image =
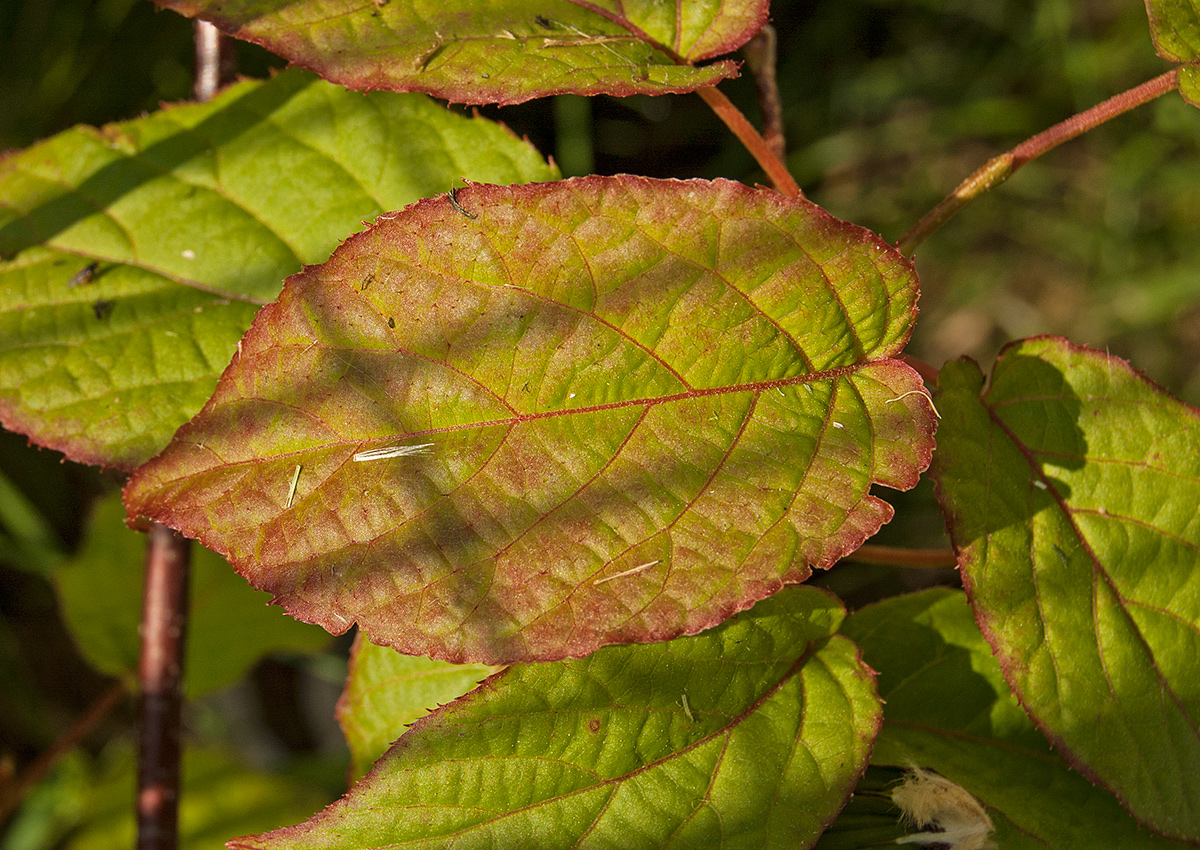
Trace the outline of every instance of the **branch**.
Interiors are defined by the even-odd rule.
[[[188,604],[188,586],[190,559],[190,542],[165,526],[154,522],[148,537],[142,621],[142,637],[139,676],[141,691],[139,702],[139,737],[137,818],[138,822],[138,850],[174,850],[178,842],[178,806],[183,664]]]
[[[699,88],[697,92],[745,146],[765,172],[778,192],[789,197],[798,198],[803,197],[802,192],[782,161],[774,154],[763,138],[737,107],[722,93],[715,87]]]
[[[1159,97],[1177,87],[1177,69],[1173,69],[1156,78],[1115,96],[1034,136],[1007,152],[991,159],[965,180],[948,196],[897,241],[896,246],[905,256],[911,256],[916,247],[974,198],[1005,181],[1020,167],[1050,150],[1113,118]]]
[[[193,87],[193,98],[200,102],[206,102],[212,99],[221,87],[233,81],[236,76],[236,58],[234,40],[222,33],[212,23],[197,20],[195,24],[194,36],[195,52],[195,75]]]
[[[782,162],[786,161],[786,145],[781,103],[776,76],[777,34],[773,26],[766,24],[742,49],[748,65],[756,83],[760,107],[763,117],[763,139],[775,157]]]
[[[865,544],[843,559],[863,563],[921,569],[939,569],[957,566],[957,560],[953,551],[948,549],[915,549]]]

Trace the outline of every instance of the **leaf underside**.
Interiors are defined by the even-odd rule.
[[[1066,760],[1048,752],[1046,742],[1015,699],[961,591],[938,588],[865,606],[849,616],[840,631],[860,646],[864,663],[877,671],[879,695],[884,703],[884,722],[871,756],[872,765],[921,766],[934,769],[964,787],[985,805],[996,828],[994,842],[1004,850],[1091,850],[1100,846],[1133,850],[1164,850],[1188,846],[1148,832],[1111,795],[1071,769]],[[868,797],[857,795],[817,846],[843,850],[883,846],[871,837],[896,832],[897,809],[888,804],[871,806]]]
[[[1200,683],[1195,673],[1200,640],[1200,412],[1166,395],[1120,360],[1050,337],[1016,343],[1002,351],[985,394],[979,369],[968,362],[950,363],[942,371],[941,425],[934,474],[971,599],[984,635],[996,650],[1009,683],[1039,727],[1081,771],[1111,789],[1136,817],[1164,834],[1193,841],[1200,839]]]
[[[749,40],[767,20],[768,0],[718,0],[714,2],[627,0],[367,0],[354,4],[319,0],[155,0],[187,16],[205,18],[236,37],[258,43],[298,65],[317,71],[325,78],[355,89],[425,92],[454,102],[510,104],[558,93],[627,95],[689,92],[737,75],[737,64],[726,59],[703,67],[692,64],[731,52]]]
[[[447,660],[503,663],[583,655],[606,643],[665,639],[702,630],[854,550],[892,515],[889,505],[869,493],[872,482],[911,488],[929,460],[934,424],[918,375],[893,357],[907,340],[918,288],[910,264],[876,237],[806,204],[726,181],[660,181],[620,176],[509,188],[478,186],[415,205],[347,241],[328,263],[291,277],[280,300],[261,312],[208,406],[129,484],[126,506],[204,540],[295,615],[341,633],[356,619],[373,642]]]
[[[505,183],[550,179],[556,176],[532,148],[495,123],[456,116],[420,95],[355,94],[295,70],[264,82],[239,82],[209,103],[168,107],[146,118],[96,129],[81,126],[0,161],[0,423],[81,462],[131,469],[161,450],[178,427],[200,409],[259,307],[278,295],[283,279],[306,263],[319,262],[363,220],[450,188],[462,177]]]
[[[840,602],[813,588],[793,588],[703,635],[653,645],[603,648],[586,659],[512,667],[486,681],[480,688],[417,722],[345,798],[301,825],[231,842],[234,848],[442,848],[650,848],[717,847],[723,848],[810,847],[843,803],[864,768],[881,711],[872,678],[851,641],[833,634],[842,618]]]

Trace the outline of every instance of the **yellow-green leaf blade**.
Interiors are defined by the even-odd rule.
[[[366,2],[356,5],[319,0],[155,0],[183,14],[207,19],[239,38],[254,41],[331,80],[355,89],[425,92],[454,102],[510,104],[556,93],[631,95],[689,92],[737,75],[736,64],[728,59],[699,67],[694,63],[737,50],[767,21],[766,0],[721,0],[714,2],[635,0],[584,2],[573,0],[419,0]]]
[[[982,376],[973,364],[951,363],[943,370],[943,415],[935,473],[970,596],[985,635],[996,649],[1010,684],[1039,726],[1082,772],[1104,783],[1142,820],[1163,833],[1195,841],[1200,834],[1200,700],[1200,513],[1200,413],[1157,389],[1122,361],[1050,337],[1013,344],[998,358],[989,388],[981,394]]]
[[[366,848],[370,847],[557,848],[766,847],[808,848],[837,811],[863,769],[880,714],[872,679],[852,642],[833,634],[842,616],[840,604],[820,591],[797,587],[759,605],[706,634],[650,646],[608,647],[582,660],[517,666],[493,677],[469,695],[417,722],[347,797],[304,824],[231,843],[239,848]]]
[[[555,176],[535,152],[496,124],[453,115],[419,95],[354,94],[300,72],[286,72],[265,83],[239,82],[209,104],[182,105],[105,129],[75,128],[0,162],[0,422],[80,461],[131,468],[161,450],[173,432],[202,406],[258,308],[277,295],[284,278],[306,264],[320,261],[363,220],[452,187],[461,177],[514,182]]]
[[[1146,0],[1152,35],[1158,54],[1165,59],[1178,62],[1193,62],[1200,58],[1200,5],[1194,0]]]
[[[996,829],[993,839],[1003,850],[1089,850],[1096,847],[1119,847],[1125,850],[1165,850],[1187,846],[1151,833],[1139,825],[1111,795],[1071,769],[1065,759],[1048,752],[1046,739],[1036,730],[1005,682],[1003,672],[975,623],[963,593],[947,589],[934,589],[866,606],[848,617],[841,631],[860,645],[864,662],[877,671],[880,696],[884,703],[884,723],[872,754],[872,765],[918,766],[934,769],[967,789],[985,805]],[[904,830],[897,822],[899,812],[887,797],[884,806],[873,805],[858,793],[818,845],[818,850],[876,847],[883,832],[890,844]]]
[[[328,263],[292,278],[280,299],[261,313],[208,407],[130,484],[127,505],[209,542],[296,615],[342,632],[356,619],[374,642],[448,660],[492,663],[582,655],[605,643],[666,639],[710,626],[852,551],[891,517],[890,507],[870,492],[872,484],[911,488],[932,449],[933,415],[917,374],[894,358],[908,338],[917,282],[907,261],[876,237],[808,204],[728,182],[656,181],[621,176],[508,188],[477,186],[403,210],[346,243]]]
[[[361,777],[410,724],[437,707],[462,695],[500,668],[476,664],[455,665],[432,659],[402,655],[389,647],[381,647],[371,643],[359,634],[355,640],[345,689],[338,703],[337,717],[350,750],[354,777]]]

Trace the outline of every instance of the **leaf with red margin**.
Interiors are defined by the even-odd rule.
[[[703,67],[692,64],[737,50],[767,22],[768,0],[716,0],[712,2],[644,0],[362,0],[350,4],[341,0],[154,0],[185,15],[210,20],[229,34],[261,45],[330,80],[354,89],[425,92],[454,102],[510,104],[557,93],[629,95],[689,92],[737,75],[737,64],[726,59]]]
[[[478,186],[416,204],[346,241],[327,263],[291,277],[279,301],[261,311],[210,402],[161,455],[138,471],[126,492],[126,506],[201,539],[296,616],[341,633],[356,619],[373,642],[447,660],[499,663],[583,655],[606,643],[657,640],[698,632],[850,553],[892,516],[890,506],[868,492],[872,484],[913,487],[932,452],[933,415],[917,374],[897,359],[914,319],[917,281],[909,262],[878,238],[809,204],[734,183],[616,177],[514,187]]]
[[[873,678],[852,641],[834,633],[845,614],[840,603],[828,593],[806,587],[791,589],[707,633],[655,645],[605,648],[582,660],[515,666],[486,680],[477,690],[418,721],[347,796],[304,824],[230,842],[230,847],[342,850],[373,848],[612,848],[636,850],[671,847],[808,849],[842,806],[864,768],[881,719]]]
[[[286,71],[267,81],[240,81],[207,103],[170,106],[143,118],[99,128],[77,127],[0,160],[0,423],[76,461],[131,470],[163,450],[176,430],[203,406],[258,308],[278,295],[285,277],[309,263],[321,261],[364,220],[450,188],[464,177],[498,183],[553,179],[557,171],[504,127],[481,118],[466,119],[419,95],[350,92],[300,71]]]
[[[1114,792],[1138,819],[1170,837],[1200,840],[1200,490],[1200,412],[1172,398],[1118,359],[1051,337],[1010,344],[998,358],[986,393],[978,366],[964,361],[947,364],[940,374],[942,420],[933,472],[981,631],[997,653],[1007,680],[1035,722],[1078,769]]]

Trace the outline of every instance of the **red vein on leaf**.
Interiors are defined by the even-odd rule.
[[[564,416],[596,413],[636,406],[649,407],[702,397],[747,392],[758,393],[778,387],[784,387],[835,379],[859,371],[863,368],[889,362],[885,360],[834,368],[821,372],[786,378],[767,380],[723,387],[694,389],[689,391],[653,398],[633,399],[566,409],[514,415],[508,418],[458,424],[409,432],[402,435],[391,435],[382,439],[392,439],[458,431],[469,429],[508,425]]]

